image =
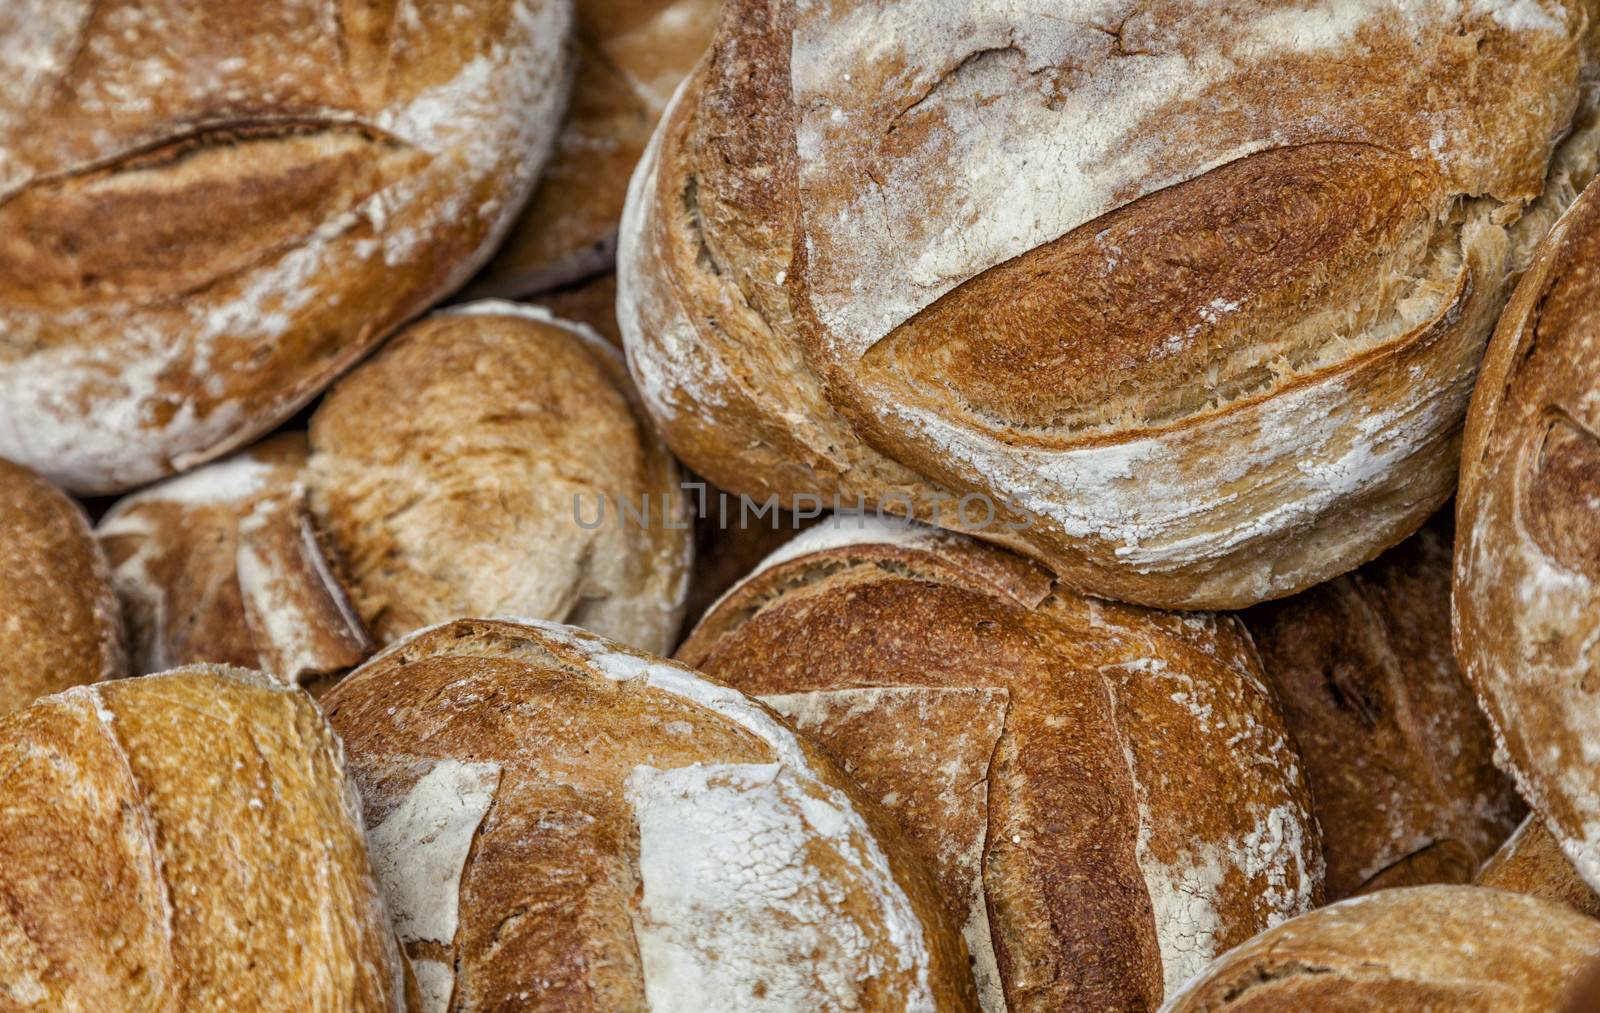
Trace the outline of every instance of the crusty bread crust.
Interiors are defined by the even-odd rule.
[[[490,262],[468,288],[474,296],[523,297],[579,281],[610,268],[614,260],[617,232],[630,177],[672,92],[704,53],[715,27],[720,0],[576,0],[576,72],[566,117],[552,154],[527,205]]]
[[[1166,1006],[1163,1013],[1266,1013],[1285,1010],[1449,1010],[1455,1013],[1539,1013],[1562,1008],[1562,1001],[1600,951],[1600,924],[1556,903],[1495,889],[1436,885],[1383,891],[1323,908],[1272,929],[1219,959]]]
[[[544,1004],[572,1010],[749,1009],[972,1010],[975,1004],[963,949],[929,878],[888,820],[825,756],[763,707],[686,669],[558,624],[461,619],[414,635],[365,664],[324,698],[329,718],[348,744],[400,934],[436,1007],[494,1008],[536,993]]]
[[[1454,594],[1456,644],[1460,660],[1494,726],[1500,749],[1520,788],[1590,885],[1600,888],[1600,783],[1594,754],[1600,663],[1593,644],[1600,629],[1600,544],[1594,519],[1594,498],[1600,494],[1600,372],[1594,367],[1600,352],[1600,187],[1591,186],[1553,231],[1510,302],[1486,358],[1468,421],[1458,510]]]
[[[92,533],[82,506],[27,468],[0,459],[0,618],[0,714],[24,707],[39,697],[78,685],[127,675],[121,613],[111,583],[107,561]]]
[[[1526,814],[1509,777],[1494,767],[1492,732],[1454,658],[1450,635],[1451,530],[1447,514],[1361,569],[1289,599],[1257,607],[1240,614],[1260,651],[1267,676],[1277,692],[1289,730],[1302,751],[1327,863],[1327,892],[1330,902],[1373,889],[1438,882],[1466,883]]]
[[[1023,532],[992,525],[979,534],[1034,554],[1078,589],[1169,608],[1237,607],[1297,591],[1358,565],[1411,532],[1449,496],[1472,374],[1529,234],[1546,227],[1573,188],[1546,184],[1553,155],[1582,182],[1600,133],[1569,129],[1593,111],[1588,2],[1467,7],[1442,0],[1403,5],[1171,2],[1079,19],[1022,17],[998,2],[808,7],[783,0],[730,3],[710,58],[684,88],[637,173],[621,236],[619,317],[642,391],[668,441],[689,466],[736,492],[837,495],[888,504],[914,495],[918,516],[958,528],[962,518],[933,502],[939,492],[986,493]]]
[[[1600,918],[1600,896],[1578,875],[1554,838],[1536,814],[1530,814],[1502,846],[1479,870],[1475,882],[1481,886],[1523,893],[1563,903],[1591,917]]]
[[[142,484],[220,456],[282,421],[392,330],[461,283],[486,257],[521,206],[552,144],[567,88],[571,0],[414,1],[298,0],[213,3],[64,0],[10,5],[0,13],[0,53],[13,71],[0,95],[0,455],[30,464],[70,490],[103,493]]]
[[[312,1009],[366,1013],[405,1009],[402,959],[366,852],[358,799],[345,774],[342,748],[309,696],[244,670],[197,666],[164,675],[75,688],[0,719],[0,768],[6,771],[5,801],[0,817],[0,979],[7,1008],[196,1010],[201,1009]]]
[[[833,751],[903,824],[929,858],[955,918],[963,920],[986,1010],[1150,1009],[1219,952],[1321,901],[1322,856],[1298,755],[1283,726],[1244,628],[1233,618],[1169,615],[1075,596],[1018,556],[937,529],[839,517],[797,537],[715,605],[680,650],[679,659],[767,702]]]

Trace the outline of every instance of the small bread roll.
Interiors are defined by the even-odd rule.
[[[675,88],[705,52],[715,27],[721,0],[576,0],[576,74],[564,123],[552,155],[529,202],[506,239],[471,288],[482,295],[516,297],[564,285],[608,269],[614,260],[617,230],[631,174]]]
[[[1491,719],[1503,757],[1530,806],[1539,813],[1589,886],[1600,888],[1600,651],[1600,530],[1595,519],[1600,495],[1600,187],[1592,186],[1554,230],[1511,300],[1490,348],[1468,418],[1458,504],[1454,589],[1456,643],[1461,663]]]
[[[538,997],[541,1007],[595,1011],[970,1010],[975,1005],[959,935],[944,916],[931,880],[899,839],[890,823],[824,755],[760,706],[681,667],[557,624],[461,620],[420,633],[366,663],[324,698],[330,720],[348,745],[365,804],[374,860],[429,1010],[509,1008]]]
[[[40,696],[126,674],[122,621],[105,558],[90,529],[88,518],[80,505],[32,471],[0,459],[0,714],[24,707]]]
[[[1600,956],[1600,924],[1558,904],[1505,891],[1457,885],[1434,885],[1384,891],[1348,900],[1289,921],[1236,948],[1211,965],[1164,1008],[1164,1013],[1241,1013],[1295,1010],[1435,1010],[1456,1013],[1548,1013],[1559,1008],[1583,975],[1586,964]]]
[[[0,6],[0,47],[7,80],[0,92],[0,455],[30,465],[73,492],[125,490],[217,458],[276,426],[393,330],[460,285],[481,265],[521,207],[552,146],[568,89],[572,0],[409,0],[53,0]]]
[[[284,434],[230,459],[124,498],[106,515],[99,528],[130,618],[138,672],[201,661],[255,665],[293,683],[343,673],[381,646],[429,624],[473,613],[563,619],[656,651],[671,648],[681,621],[693,542],[674,464],[631,400],[631,386],[616,350],[587,330],[530,307],[484,302],[442,312],[417,323],[334,387],[311,419],[310,436]]]
[[[1577,874],[1557,843],[1537,815],[1530,815],[1482,867],[1475,880],[1478,885],[1513,891],[1560,902],[1592,917],[1600,918],[1600,897]]]
[[[767,703],[832,751],[902,824],[933,866],[953,918],[962,923],[984,1007],[988,1011],[1149,1010],[1222,951],[1321,901],[1322,859],[1299,757],[1284,728],[1243,628],[1231,617],[1172,615],[1076,597],[1022,558],[933,528],[837,515],[785,545],[714,606],[679,651],[679,659]]]
[[[710,53],[669,108],[634,179],[619,238],[619,318],[644,401],[682,462],[724,488],[758,497],[818,494],[968,530],[1038,557],[1069,586],[1106,597],[1168,608],[1237,608],[1298,591],[1352,569],[1413,532],[1454,490],[1461,421],[1485,343],[1526,250],[1592,172],[1600,145],[1594,0],[1531,0],[1515,3],[1192,0],[1079,5],[1057,17],[1008,0],[870,5],[730,0]]]
[[[368,863],[357,796],[346,777],[341,746],[308,696],[253,672],[196,665],[170,674],[74,688],[0,719],[0,768],[7,772],[0,814],[0,1006],[55,1009],[396,1011],[406,1008],[404,967],[377,881]]]
[[[1240,615],[1256,643],[1290,732],[1302,751],[1327,863],[1327,895],[1331,902],[1371,889],[1441,882],[1466,883],[1513,830],[1526,811],[1510,779],[1493,765],[1494,742],[1487,721],[1456,663],[1450,640],[1451,543],[1448,517],[1444,517],[1360,570],[1283,601],[1257,607]]]

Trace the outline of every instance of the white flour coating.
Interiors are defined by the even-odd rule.
[[[181,310],[191,318],[179,331],[128,305],[41,315],[19,310],[0,320],[0,348],[38,343],[45,334],[119,324],[118,341],[63,342],[28,355],[23,366],[0,369],[0,455],[23,461],[70,489],[98,491],[138,484],[207,460],[308,399],[315,391],[297,388],[248,418],[237,401],[224,400],[202,418],[186,400],[166,419],[159,414],[172,408],[159,386],[190,374],[213,396],[225,394],[224,375],[209,368],[222,348],[272,347],[321,300],[337,301],[323,280],[380,258],[391,267],[427,254],[438,231],[474,217],[490,225],[484,244],[457,263],[438,291],[450,291],[475,270],[496,244],[549,153],[566,97],[565,61],[558,57],[573,18],[570,3],[522,0],[511,9],[510,30],[445,82],[377,115],[373,124],[434,157],[428,166],[371,195],[364,203],[327,221],[273,263],[250,271],[237,295],[193,299]],[[160,66],[156,78],[182,98],[177,108],[211,109],[215,91],[231,78],[224,59],[211,75]],[[338,61],[334,4],[309,5],[322,21],[303,49],[296,40],[281,39],[284,51],[301,53],[303,62]],[[485,204],[472,194],[474,181],[492,173],[503,176],[505,193]],[[46,77],[63,72],[62,54],[47,39],[22,55],[27,61],[55,60]],[[95,113],[116,118],[141,92],[101,95]],[[447,34],[471,9],[442,7],[441,24],[410,28]],[[229,100],[244,108],[261,98],[242,58],[244,91]],[[134,143],[106,130],[102,144],[123,145],[99,154],[108,163]],[[356,122],[349,110],[315,109],[317,117],[339,125]],[[153,30],[159,10],[136,15],[127,32]],[[353,243],[348,234],[359,225],[370,224],[378,240]],[[11,159],[7,138],[0,134],[0,188]]]
[[[656,207],[660,149],[665,130],[693,77],[681,81],[631,178],[618,234],[616,314],[630,369],[649,412],[658,419],[671,419],[700,405],[719,408],[726,403],[717,390],[733,382],[730,372],[708,343],[702,341],[694,321],[677,301],[676,287],[667,275],[664,231],[653,226],[657,215],[673,213]]]
[[[457,931],[460,886],[473,837],[491,805],[499,781],[500,767],[492,763],[466,763],[444,758],[435,762],[383,821],[369,830],[367,835],[373,866],[386,898],[396,933],[402,942],[431,941],[451,948]],[[428,972],[435,984],[434,994],[450,995],[450,970],[442,965]]]
[[[921,935],[917,917],[869,829],[843,793],[801,776],[785,764],[696,765],[665,771],[638,766],[629,779],[625,795],[634,808],[640,835],[639,866],[643,895],[634,921],[651,1013],[808,1013],[817,1009],[857,1009],[864,980],[916,970],[911,937]],[[881,925],[863,924],[847,916],[840,904],[862,889],[874,898]],[[907,1012],[935,1010],[924,972],[918,990],[902,998]],[[842,874],[823,874],[813,859],[819,844],[844,863]]]
[[[1394,147],[1408,139],[1374,135],[1362,111],[1365,102],[1397,101],[1407,95],[1405,77],[1372,82],[1356,104],[1331,112],[1304,96],[1270,88],[1247,99],[1258,107],[1245,125],[1205,122],[1181,104],[1211,88],[1250,83],[1265,64],[1282,55],[1359,56],[1358,31],[1376,31],[1411,39],[1422,53],[1434,53],[1464,15],[1487,16],[1506,30],[1549,31],[1550,7],[1528,0],[1463,8],[1459,0],[1326,0],[1303,14],[1263,3],[1195,1],[1165,12],[1167,23],[1120,0],[924,0],[915,4],[803,2],[798,5],[791,53],[801,196],[812,305],[838,355],[848,361],[955,286],[1141,197],[1260,151],[1311,141],[1352,141]],[[1429,136],[1473,137],[1473,110],[1458,96],[1447,96]],[[1445,144],[1433,151],[1419,136],[1414,146],[1450,174],[1474,172],[1474,153]],[[851,72],[886,80],[876,89],[851,84]],[[893,133],[900,119],[927,129]]]

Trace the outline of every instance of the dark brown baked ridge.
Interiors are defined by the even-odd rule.
[[[570,7],[554,0],[499,0],[463,6],[440,0],[293,0],[264,4],[62,0],[45,15],[31,9],[0,17],[0,35],[26,65],[0,102],[0,451],[77,492],[111,492],[147,483],[240,447],[281,421],[396,327],[457,286],[484,260],[527,194],[549,149],[565,95]]]
[[[1287,724],[1302,752],[1327,862],[1327,892],[1331,902],[1372,889],[1437,882],[1467,883],[1523,817],[1525,809],[1508,777],[1494,767],[1491,730],[1454,658],[1450,635],[1451,524],[1441,516],[1411,539],[1358,570],[1299,595],[1242,612],[1277,694]]]

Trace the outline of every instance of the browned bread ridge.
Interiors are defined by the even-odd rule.
[[[1456,1013],[1545,1013],[1557,1009],[1583,978],[1586,966],[1600,955],[1600,924],[1559,904],[1506,891],[1459,885],[1433,885],[1383,891],[1326,907],[1276,927],[1220,958],[1168,1004],[1163,1013],[1278,1013],[1290,1010],[1347,1011],[1435,1010]]]
[[[0,714],[26,706],[38,697],[84,684],[127,674],[121,617],[106,561],[80,505],[32,471],[0,459]]]
[[[1600,187],[1592,186],[1554,229],[1513,296],[1490,347],[1467,422],[1457,516],[1454,592],[1456,644],[1460,661],[1493,724],[1501,753],[1521,791],[1591,887],[1600,888],[1600,652],[1600,529],[1595,508],[1600,486]]]
[[[679,659],[771,705],[827,748],[900,821],[935,869],[946,901],[964,929],[986,1011],[1150,1010],[1218,953],[1321,900],[1322,858],[1299,757],[1283,726],[1244,628],[1232,617],[1169,614],[1077,597],[1021,557],[948,532],[869,517],[833,517],[782,547],[714,606],[679,651]]]
[[[425,625],[464,615],[500,614],[569,620],[643,647],[664,651],[675,641],[681,620],[692,542],[682,504],[675,465],[632,400],[631,384],[615,350],[588,330],[532,308],[484,301],[432,316],[400,333],[384,351],[340,381],[312,417],[309,447],[304,434],[281,434],[243,453],[124,498],[98,526],[129,618],[138,673],[203,661],[250,665],[299,683],[344,673],[379,647]],[[648,525],[620,513],[623,498],[636,508],[646,496],[652,509]]]
[[[619,317],[641,392],[668,442],[688,467],[736,493],[857,497],[1030,552],[1077,590],[1165,608],[1234,608],[1289,594],[1353,568],[1414,531],[1453,491],[1462,417],[1485,341],[1526,252],[1596,167],[1600,68],[1593,0],[1540,0],[1503,4],[1187,0],[1095,5],[1080,16],[1042,17],[1000,0],[849,4],[730,0],[710,54],[664,117],[632,186],[618,247]],[[949,497],[988,497],[965,517]]]
[[[28,464],[73,492],[116,492],[193,467],[243,445],[286,418],[389,332],[458,286],[483,262],[518,211],[550,149],[567,92],[572,0],[208,0],[59,0],[0,8],[0,62],[8,69],[0,97],[0,455]]]
[[[874,1013],[975,1009],[965,953],[928,877],[886,817],[825,756],[763,707],[682,667],[557,624],[463,619],[417,634],[364,665],[324,698],[330,720],[348,745],[366,808],[374,859],[429,1009],[513,1008],[536,999],[540,1008],[595,1011],[848,1009]]]
[[[345,774],[342,747],[309,697],[256,673],[213,666],[196,666],[163,675],[74,688],[0,718],[0,770],[5,770],[0,825],[0,1003],[5,1009],[397,1011],[406,1008],[403,962],[365,848],[359,801]]]
[[[1408,540],[1358,570],[1295,596],[1240,613],[1253,637],[1291,733],[1302,753],[1327,863],[1327,896],[1331,902],[1371,889],[1441,882],[1467,883],[1527,811],[1509,778],[1494,766],[1492,732],[1454,658],[1450,630],[1451,534],[1446,513]]]
[[[576,71],[569,107],[552,155],[529,202],[506,239],[469,289],[483,295],[517,297],[568,284],[608,269],[614,261],[617,229],[630,177],[671,94],[704,53],[715,28],[720,0],[576,0]]]
[[[1536,814],[1530,814],[1494,855],[1483,865],[1475,880],[1478,885],[1518,892],[1561,902],[1589,916],[1600,918],[1600,898],[1576,872],[1556,841]]]

